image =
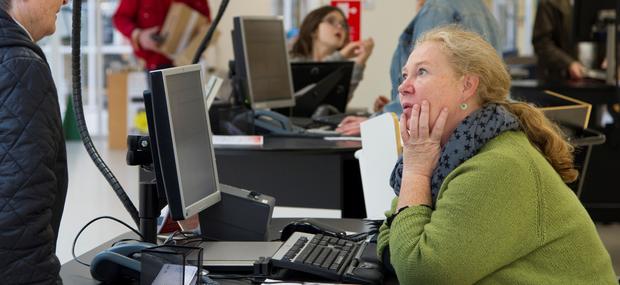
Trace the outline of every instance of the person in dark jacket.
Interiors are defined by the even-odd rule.
[[[62,284],[59,277],[60,263],[55,253],[57,237],[65,201],[68,180],[66,152],[57,93],[46,57],[36,42],[55,31],[56,15],[66,0],[0,0],[0,284]]]
[[[578,80],[584,77],[585,67],[581,64],[577,58],[577,50],[576,46],[571,39],[573,33],[572,24],[572,5],[570,0],[543,0],[539,2],[534,23],[532,43],[538,59],[537,74],[540,79],[555,81],[570,79]]]

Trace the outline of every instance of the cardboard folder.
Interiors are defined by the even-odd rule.
[[[177,2],[173,2],[171,6],[159,35],[163,38],[163,41],[159,48],[159,51],[171,58],[175,58],[180,52],[184,50],[196,35],[203,27],[208,25],[208,19],[202,14],[183,3]]]
[[[545,106],[540,106],[547,118],[559,124],[585,130],[588,126],[592,106],[588,103],[563,95],[547,90],[543,93],[550,97],[545,101],[550,103]]]
[[[533,90],[532,92],[528,92],[513,94],[514,99],[530,102],[534,104],[541,109],[547,118],[556,123],[563,126],[578,129],[586,129],[588,125],[592,106],[588,103],[554,92],[547,90]]]

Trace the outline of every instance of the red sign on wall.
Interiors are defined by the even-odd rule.
[[[351,41],[359,41],[361,36],[361,0],[332,0],[331,5],[339,8],[343,11],[347,19],[349,27],[349,33]]]

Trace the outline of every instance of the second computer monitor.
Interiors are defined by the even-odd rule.
[[[344,114],[348,102],[350,90],[350,86],[354,62],[350,61],[342,61],[340,62],[306,62],[292,63],[291,67],[293,79],[293,84],[296,95],[296,104],[291,115],[299,117],[310,117],[320,105],[331,105]]]
[[[281,17],[243,16],[234,18],[233,40],[237,73],[244,82],[247,94],[253,109],[263,109],[285,107],[290,107],[295,104],[287,50],[286,46],[284,26]]]

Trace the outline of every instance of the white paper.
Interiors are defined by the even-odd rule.
[[[157,276],[151,285],[159,285],[178,284],[178,282],[181,278],[183,267],[182,265],[174,264],[165,264],[161,269]],[[196,274],[199,269],[195,266],[185,266],[184,279],[183,285],[192,285],[196,283]]]
[[[361,137],[345,136],[340,136],[338,137],[324,137],[325,140],[338,141],[361,141]]]
[[[263,136],[242,136],[244,135],[237,136],[215,135],[213,135],[213,144],[216,145],[255,145],[259,146],[263,145]]]

